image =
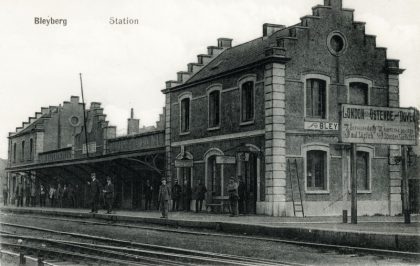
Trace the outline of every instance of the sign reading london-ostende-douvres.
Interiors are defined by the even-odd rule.
[[[416,113],[414,108],[394,108],[370,106],[342,104],[340,124],[341,134],[341,141],[345,143],[358,143],[381,144],[412,145],[416,145],[417,141],[417,133],[416,129],[417,123]]]

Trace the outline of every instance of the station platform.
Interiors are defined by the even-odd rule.
[[[274,217],[258,215],[242,215],[235,217],[231,217],[227,214],[217,214],[206,212],[169,212],[169,219],[161,219],[159,211],[140,211],[118,210],[109,215],[104,211],[94,214],[87,209],[24,207],[5,206],[0,208],[0,212],[4,213],[37,214],[88,219],[92,218],[110,221],[161,225],[194,229],[201,229],[219,231],[229,233],[271,237],[287,240],[305,241],[310,242],[357,247],[383,249],[414,252],[420,252],[420,215],[411,215],[411,224],[404,224],[404,218],[400,216],[358,216],[358,224],[342,223],[342,217]]]

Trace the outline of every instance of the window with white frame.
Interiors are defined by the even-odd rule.
[[[181,133],[184,133],[189,132],[190,128],[190,108],[191,102],[190,98],[187,97],[182,99],[180,105],[180,125]]]
[[[241,122],[246,122],[253,121],[254,119],[254,82],[252,81],[247,81],[243,83],[242,84],[240,89],[241,97]]]
[[[306,117],[315,118],[325,119],[327,111],[327,83],[325,80],[313,78],[306,79]]]
[[[328,169],[327,164],[327,152],[322,150],[308,150],[306,156],[306,187],[307,191],[322,191],[327,190],[327,186],[328,182],[327,173]]]
[[[356,156],[356,165],[357,171],[356,169],[357,183],[357,190],[360,191],[366,191],[370,190],[370,164],[369,153],[364,151],[357,151]]]
[[[216,164],[216,155],[214,155],[207,158],[207,173],[209,185],[209,189],[211,190],[212,196],[221,196],[222,188],[221,166],[220,164]]]
[[[349,102],[350,104],[361,105],[368,105],[369,101],[368,100],[368,92],[369,88],[368,84],[360,82],[353,82],[349,83]]]
[[[209,107],[208,114],[208,124],[209,128],[215,128],[220,126],[220,90],[214,90],[209,93],[208,98],[208,109]]]
[[[17,152],[17,145],[15,142],[13,145],[13,162],[16,162],[17,154],[16,156]]]
[[[25,141],[22,141],[21,146],[21,161],[24,161],[25,155]]]
[[[30,149],[29,156],[29,160],[32,160],[33,158],[33,147],[34,149],[33,144],[33,140],[31,137],[30,142]]]

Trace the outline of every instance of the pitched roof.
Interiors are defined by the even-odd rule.
[[[264,58],[264,53],[265,49],[277,43],[276,40],[279,36],[284,36],[288,35],[288,28],[277,31],[268,37],[260,37],[250,41],[227,49],[206,65],[183,84],[190,84],[200,80],[232,70],[242,66],[248,65],[258,61]]]

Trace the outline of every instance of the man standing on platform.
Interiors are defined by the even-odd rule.
[[[18,176],[18,184],[17,184],[15,193],[17,201],[17,207],[23,207],[23,193],[24,191],[21,178],[22,177]]]
[[[235,181],[234,177],[231,177],[229,181],[229,183],[227,187],[227,190],[229,194],[230,207],[231,215],[230,214],[231,217],[238,216],[238,197],[239,199],[238,190],[238,185]]]
[[[161,181],[162,183],[159,189],[159,193],[158,200],[161,212],[162,212],[162,216],[159,218],[168,218],[168,215],[169,201],[171,198],[171,191],[169,187],[166,183],[166,179],[164,178],[163,177]]]
[[[144,191],[145,197],[145,208],[146,210],[150,210],[151,208],[151,204],[153,191],[153,187],[150,183],[149,179],[146,180],[145,193]]]
[[[36,187],[35,180],[32,180],[32,181],[30,185],[30,196],[31,206],[34,207],[36,206],[36,195],[37,191]]]
[[[182,189],[183,205],[183,210],[186,211],[190,211],[190,207],[192,195],[192,190],[187,181],[185,181]]]
[[[106,204],[107,208],[107,214],[113,213],[112,212],[112,208],[114,196],[114,186],[111,182],[111,177],[108,176],[107,179],[107,183],[103,191]]]
[[[195,188],[194,195],[195,193],[196,199],[196,212],[198,212],[202,211],[203,200],[205,199],[205,195],[207,191],[206,187],[205,187],[201,181],[200,181],[198,185]]]
[[[91,173],[91,178],[92,180],[90,184],[91,205],[92,209],[91,208],[91,213],[97,213],[98,211],[98,205],[100,198],[101,186],[99,182],[96,178],[96,173]]]
[[[175,183],[173,187],[172,188],[172,197],[173,203],[172,210],[174,211],[178,211],[179,207],[180,197],[181,199],[181,192],[182,188],[181,187],[178,183],[178,180],[175,180]]]
[[[4,206],[7,206],[8,200],[8,192],[9,192],[7,183],[3,185],[3,194]]]

